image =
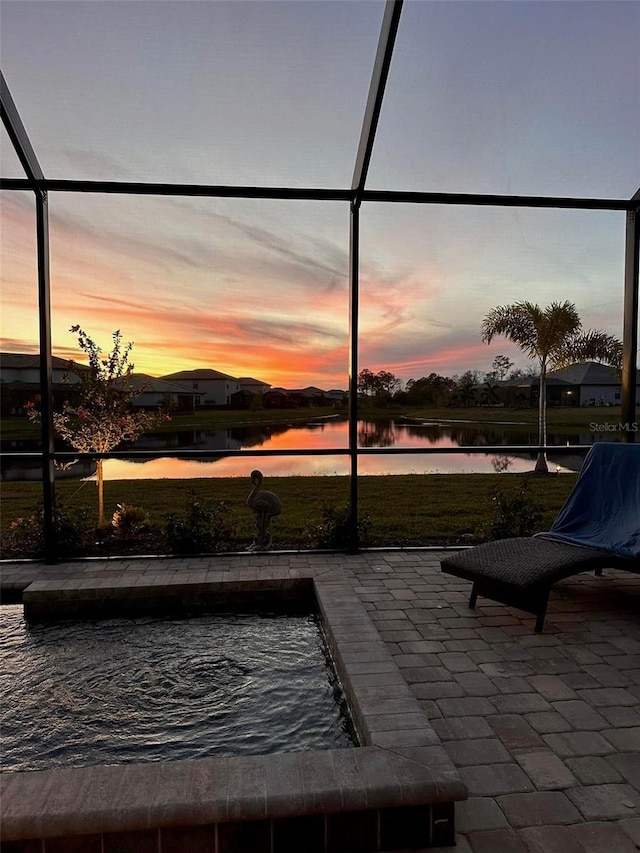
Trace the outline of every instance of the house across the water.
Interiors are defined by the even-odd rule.
[[[619,371],[606,365],[594,362],[585,362],[572,365],[566,368],[548,372],[547,377],[547,406],[619,406],[621,402],[621,379]],[[539,395],[539,377],[528,377],[521,379],[508,381],[502,384],[506,397],[506,405],[526,405],[537,406]],[[636,372],[636,399],[640,400],[640,371]]]
[[[236,378],[216,370],[203,368],[203,369],[183,370],[161,377],[164,381],[181,383],[200,395],[200,407],[225,406],[231,404],[231,396],[240,390],[240,385]]]

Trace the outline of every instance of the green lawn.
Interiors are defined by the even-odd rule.
[[[504,474],[435,475],[364,476],[359,478],[359,498],[360,518],[369,517],[367,544],[373,546],[398,546],[466,544],[481,540],[496,514],[495,496],[498,491],[516,496],[526,479],[532,497],[544,512],[540,529],[547,529],[575,481],[576,475],[568,474],[543,476]],[[253,538],[254,518],[245,503],[250,486],[245,479],[220,478],[192,480],[107,481],[105,485],[105,504],[109,517],[120,503],[143,507],[149,514],[155,531],[140,544],[143,552],[167,550],[162,532],[167,514],[182,511],[191,492],[201,503],[224,501],[229,510],[228,520],[235,531],[224,550],[244,550]],[[271,524],[275,548],[298,549],[328,545],[318,540],[323,523],[323,508],[342,509],[348,502],[348,477],[287,477],[267,479],[265,487],[277,493],[282,500],[283,512]],[[29,516],[40,499],[40,489],[36,483],[4,483],[3,488],[2,534],[6,536],[14,519]],[[62,481],[57,484],[57,496],[64,508],[72,514],[84,509],[93,517],[96,505],[96,488],[93,482]],[[133,542],[125,550],[138,550]]]

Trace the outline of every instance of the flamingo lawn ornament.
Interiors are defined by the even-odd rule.
[[[282,510],[282,505],[278,496],[270,491],[262,490],[263,475],[261,471],[256,469],[251,472],[250,477],[253,487],[247,499],[247,505],[256,515],[256,524],[257,532],[254,540],[247,550],[252,551],[259,551],[270,550],[272,543],[272,536],[267,530],[271,518],[280,514]]]

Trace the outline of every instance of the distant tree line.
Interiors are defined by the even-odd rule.
[[[433,372],[428,375],[415,379],[410,379],[405,383],[398,377],[385,369],[375,373],[368,369],[363,369],[358,376],[358,392],[374,405],[380,407],[393,403],[411,406],[434,406],[438,407],[457,406],[467,407],[479,405],[496,405],[501,401],[498,392],[500,382],[536,376],[537,374],[533,366],[526,370],[513,369],[513,363],[507,356],[497,355],[493,360],[490,371],[469,370],[459,375],[445,376]]]

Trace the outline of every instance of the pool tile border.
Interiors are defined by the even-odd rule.
[[[424,847],[454,843],[454,803],[468,797],[461,778],[347,578],[340,569],[224,569],[188,579],[182,576],[135,579],[34,580],[23,592],[25,612],[30,618],[57,618],[149,612],[156,609],[244,603],[249,595],[257,604],[315,594],[335,668],[350,706],[361,746],[350,749],[80,768],[59,768],[49,771],[4,773],[2,778],[3,840],[45,839],[60,841],[61,837],[154,830],[160,850],[162,830],[201,826],[228,827],[215,835],[215,852],[245,849],[226,841],[232,825],[270,822],[271,853],[294,849],[295,828],[303,817],[321,816],[324,833],[323,850],[341,849],[336,827],[342,822],[350,827],[365,819],[376,837],[377,850],[409,845],[408,840]],[[391,694],[393,711],[384,708]]]

